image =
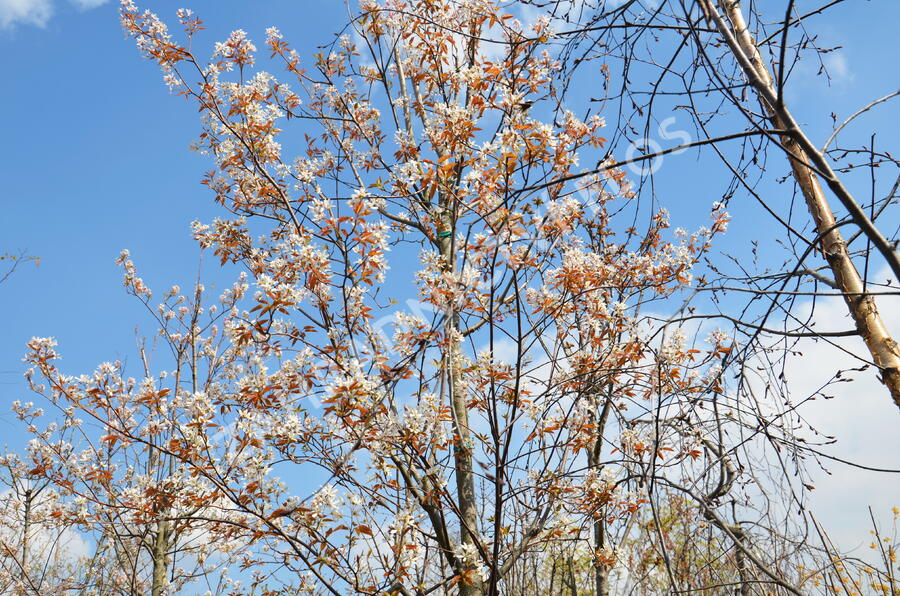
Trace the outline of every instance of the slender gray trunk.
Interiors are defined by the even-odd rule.
[[[24,497],[24,516],[21,561],[21,571],[24,581],[28,580],[28,572],[30,541],[29,542],[31,527],[31,513],[33,493],[30,488],[25,490]]]
[[[598,474],[602,470],[601,461],[602,440],[611,402],[608,396],[603,408],[595,420],[596,432],[597,433],[593,447],[588,454],[588,468]],[[607,545],[605,509],[593,522],[593,544],[595,553],[604,550]],[[596,596],[609,596],[609,570],[605,565],[601,565],[594,561],[594,586]]]
[[[168,521],[158,521],[152,549],[152,562],[153,568],[151,592],[152,596],[163,596],[167,583],[168,559],[169,541],[170,530]]]
[[[458,367],[458,348],[451,338],[445,357],[447,392],[453,413],[455,441],[454,453],[455,475],[460,526],[460,540],[463,547],[470,549],[478,546],[478,518],[473,467],[473,444],[469,424],[468,410],[464,393],[461,389],[461,377]],[[448,271],[455,272],[455,259],[452,234],[453,223],[446,200],[441,198],[442,223],[438,238],[441,255]],[[478,578],[469,577],[469,582],[461,582],[459,588],[459,596],[481,596],[484,592],[484,587]],[[456,336],[459,331],[459,315],[455,312],[448,312],[446,328],[449,336]]]

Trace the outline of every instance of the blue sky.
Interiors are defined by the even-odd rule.
[[[0,97],[4,141],[0,147],[0,176],[5,183],[0,200],[0,252],[26,251],[42,259],[39,268],[26,263],[0,290],[0,433],[13,448],[22,438],[6,408],[11,400],[30,398],[21,378],[25,343],[33,336],[56,336],[67,373],[88,372],[103,360],[134,358],[135,326],[150,335],[154,329],[138,302],[125,296],[114,260],[127,247],[144,278],[152,287],[188,286],[196,276],[199,252],[188,234],[190,220],[209,220],[219,213],[199,181],[210,162],[187,149],[199,130],[195,107],[166,91],[155,65],[143,60],[119,27],[115,3],[92,0],[0,0],[0,53],[5,92]],[[900,79],[900,53],[895,30],[900,20],[900,2],[889,0],[850,0],[814,23],[823,46],[846,46],[826,56],[834,79],[829,87],[815,77],[815,67],[805,65],[793,75],[787,100],[818,142],[828,136],[831,111],[846,116],[873,98],[896,90]],[[181,5],[192,8],[209,24],[197,48],[209,48],[233,29],[244,28],[255,41],[263,41],[265,28],[276,24],[304,56],[313,52],[316,44],[328,42],[347,12],[337,0],[179,1],[140,2],[170,21]],[[900,468],[895,408],[885,406],[886,394],[870,379],[851,395],[829,402],[820,419],[862,458],[880,457],[876,464]],[[659,173],[672,204],[709,205],[721,197],[703,191],[714,186],[691,153],[668,158]],[[780,233],[737,197],[731,206],[735,219],[726,248],[746,252],[749,240]],[[866,138],[875,129],[885,146],[900,156],[898,105],[889,105],[864,117],[848,134]],[[817,367],[824,369],[841,357],[817,349]],[[839,512],[843,502],[833,492],[825,504]],[[900,312],[895,298],[881,306],[886,313]],[[787,187],[769,186],[760,190],[786,196]],[[873,490],[886,493],[883,502],[892,491],[871,481]],[[825,312],[841,317],[840,309]],[[815,378],[800,380],[815,386]]]
[[[24,344],[32,336],[52,335],[58,338],[70,371],[91,369],[99,361],[131,354],[134,343],[134,326],[143,320],[138,303],[126,298],[114,260],[123,247],[129,249],[146,280],[159,288],[173,283],[185,284],[196,276],[198,252],[187,225],[194,219],[209,220],[218,213],[200,179],[211,163],[187,147],[200,131],[194,106],[170,94],[161,82],[156,66],[142,59],[118,26],[116,3],[101,0],[0,0],[0,52],[7,92],[1,96],[5,143],[0,147],[0,172],[5,182],[0,220],[0,252],[26,251],[42,259],[39,267],[25,266],[0,289],[4,318],[0,334],[0,388],[4,393],[19,387],[20,359]],[[835,80],[827,87],[813,76],[814,66],[805,65],[794,73],[787,98],[814,138],[824,139],[828,132],[831,111],[846,116],[870,99],[895,90],[900,79],[898,44],[893,29],[900,20],[900,2],[853,0],[835,8],[829,16],[814,22],[822,45],[846,47],[825,56]],[[342,2],[332,0],[268,0],[259,2],[197,2],[190,4],[210,28],[197,41],[200,54],[234,28],[244,28],[257,41],[262,41],[265,27],[277,25],[304,56],[329,39],[347,14]],[[701,223],[711,202],[719,199],[712,191],[718,183],[692,153],[669,157],[657,175],[677,225]],[[890,106],[866,116],[858,130],[862,137],[877,129],[888,147],[897,130],[897,110]],[[737,217],[727,240],[746,249],[746,241],[759,235],[760,225],[744,226],[740,219],[745,204],[735,199],[729,209]],[[170,20],[185,0],[140,3]],[[702,215],[698,219],[677,208],[689,201]],[[686,117],[673,110],[676,120],[671,129],[688,128]],[[677,143],[657,138],[665,147]],[[771,189],[784,196],[786,187]]]
[[[159,289],[177,283],[188,286],[196,276],[199,252],[188,231],[193,219],[209,220],[217,214],[207,190],[198,182],[211,163],[187,149],[199,130],[195,107],[168,92],[155,65],[143,59],[119,27],[115,1],[88,9],[63,0],[30,5],[50,7],[51,13],[32,11],[34,18],[9,21],[10,7],[28,2],[0,0],[0,44],[6,92],[0,98],[5,127],[0,170],[5,181],[0,222],[1,252],[27,251],[41,259],[40,266],[23,265],[0,289],[0,302],[6,315],[0,325],[0,390],[4,402],[23,397],[20,359],[29,337],[53,335],[58,339],[67,372],[89,371],[99,362],[133,355],[135,324],[149,325],[138,303],[124,294],[115,260],[122,248],[128,248],[146,281]],[[223,37],[232,29],[244,28],[261,42],[265,28],[277,23],[308,55],[316,42],[328,42],[332,24],[341,22],[341,5],[327,0],[271,1],[256,3],[196,3],[196,10],[209,22],[204,44]],[[181,3],[152,1],[148,6],[170,19]]]

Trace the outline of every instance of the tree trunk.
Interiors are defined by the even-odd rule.
[[[607,395],[603,408],[599,415],[592,415],[593,421],[596,427],[596,438],[592,449],[588,454],[588,468],[596,473],[602,471],[602,440],[611,405],[611,395]],[[594,580],[596,596],[609,596],[609,569],[604,565],[598,565],[595,557],[594,566]],[[593,521],[593,545],[595,553],[599,552],[607,547],[606,532],[606,517],[602,515]]]
[[[152,596],[162,596],[165,592],[165,588],[167,584],[167,580],[169,537],[169,525],[167,521],[159,521],[157,524],[157,529],[152,547],[152,562],[153,566],[152,585],[151,592]]]
[[[473,443],[469,426],[468,411],[464,393],[460,390],[461,383],[460,373],[457,367],[458,353],[455,338],[451,337],[445,357],[447,392],[452,410],[456,443],[454,447],[455,475],[460,526],[460,541],[464,548],[478,547],[478,515],[476,503],[473,467]],[[438,240],[441,254],[444,260],[445,266],[452,273],[455,269],[455,259],[452,234],[453,224],[446,198],[441,197],[442,222]],[[459,588],[459,596],[481,596],[485,592],[480,578],[468,576],[468,581],[461,581]],[[459,335],[459,317],[456,312],[448,311],[446,328],[449,336]]]
[[[751,596],[750,585],[747,575],[746,563],[743,551],[739,548],[737,548],[735,553],[737,570],[739,579],[739,586],[736,590],[737,596]],[[738,539],[742,539],[742,535],[740,535]]]
[[[718,4],[730,23],[733,33],[728,28],[710,0],[701,0],[720,33],[725,39],[767,111],[769,119],[775,128],[788,131],[781,136],[782,144],[788,153],[794,178],[800,188],[819,235],[821,248],[856,326],[881,374],[881,381],[889,390],[895,404],[900,408],[900,349],[884,325],[873,296],[866,289],[859,273],[850,256],[847,244],[836,225],[836,220],[817,177],[808,164],[813,164],[830,175],[829,186],[842,188],[822,155],[811,144],[797,125],[774,86],[772,77],[762,58],[755,40],[747,27],[739,0],[718,0]],[[853,199],[844,190],[845,199]]]
[[[33,496],[33,492],[30,488],[25,490],[24,497],[24,516],[21,558],[21,571],[23,584],[29,582],[29,575],[28,566],[30,563],[30,548],[31,512]]]
[[[609,569],[604,565],[599,565],[594,562],[595,590],[596,596],[609,596]],[[602,550],[606,547],[605,518],[601,517],[593,521],[594,547],[596,551]]]

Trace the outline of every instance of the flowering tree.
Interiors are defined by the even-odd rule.
[[[527,28],[485,0],[363,1],[352,32],[307,64],[274,27],[265,44],[280,78],[256,68],[257,49],[245,32],[235,31],[204,61],[191,48],[204,26],[188,9],[177,12],[184,39],[176,39],[157,16],[124,0],[121,21],[144,55],[160,64],[169,88],[200,106],[203,129],[196,146],[215,163],[204,182],[228,216],[192,228],[200,245],[246,272],[214,310],[202,307],[202,285],[188,299],[173,288],[157,309],[127,255],[123,255],[126,288],[154,311],[169,354],[157,373],[146,358],[141,380],[129,379],[118,364],[103,365],[92,376],[68,377],[59,370],[53,341],[37,339],[30,344],[33,387],[62,412],[64,424],[40,427],[34,407],[21,405],[18,414],[32,425],[34,473],[53,481],[65,498],[56,517],[115,540],[116,567],[136,570],[115,577],[117,590],[163,592],[182,589],[196,577],[222,577],[211,585],[231,593],[494,594],[577,588],[575,577],[590,579],[590,593],[607,595],[623,568],[649,586],[688,585],[699,590],[761,582],[790,594],[803,582],[788,557],[759,548],[760,536],[729,519],[730,494],[755,490],[739,485],[734,453],[751,443],[720,409],[735,406],[724,379],[733,341],[721,331],[702,337],[676,321],[701,281],[692,275],[729,219],[717,204],[708,229],[669,231],[667,213],[636,204],[626,176],[605,152],[602,117],[565,110],[555,79],[560,66],[548,50],[549,20],[540,18]],[[709,534],[702,547],[730,554],[691,579],[699,547],[676,539],[701,526]],[[768,438],[790,430],[764,421]],[[238,571],[224,572],[225,559],[238,563]],[[586,175],[578,160],[599,164]]]
[[[171,367],[155,375],[151,372],[151,355],[141,344],[142,380],[126,377],[122,362],[102,363],[93,374],[73,377],[60,373],[53,339],[33,339],[25,360],[33,367],[27,374],[31,387],[54,411],[49,415],[34,403],[14,402],[14,411],[34,435],[24,459],[7,455],[7,467],[15,484],[25,483],[27,497],[40,496],[41,523],[50,531],[82,534],[92,549],[78,557],[68,557],[68,563],[82,570],[81,574],[51,588],[57,592],[71,591],[102,594],[169,593],[198,578],[212,586],[228,586],[222,555],[239,556],[244,545],[231,539],[230,523],[238,523],[217,505],[217,490],[187,462],[177,458],[180,442],[189,440],[203,414],[192,397],[207,392],[241,363],[224,355],[224,339],[220,327],[233,317],[235,304],[246,288],[238,283],[207,310],[202,305],[204,288],[198,284],[190,298],[180,294],[177,286],[168,291],[159,307],[149,309],[156,317]],[[126,251],[121,257],[127,289],[149,307],[151,292],[136,275]],[[49,591],[30,579],[24,593]],[[35,559],[42,566],[53,551]]]

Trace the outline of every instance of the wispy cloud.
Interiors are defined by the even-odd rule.
[[[877,379],[873,367],[865,371],[843,375],[853,381],[834,384],[823,392],[835,397],[828,400],[820,399],[803,409],[805,419],[822,433],[835,437],[836,443],[821,450],[837,457],[871,467],[893,469],[899,468],[896,455],[900,449],[900,434],[896,430],[898,412],[887,390]],[[811,496],[821,520],[833,533],[833,537],[840,545],[852,547],[863,542],[868,545],[868,531],[871,527],[867,506],[872,506],[876,518],[890,517],[890,507],[900,505],[900,475],[869,471],[831,461],[826,463],[830,473],[816,472],[814,464],[808,467],[813,471],[816,489]],[[866,349],[859,337],[834,340],[836,345],[804,338],[795,348],[796,353],[787,366],[788,380],[795,396],[813,394],[838,370],[859,365],[842,348],[866,357]],[[852,329],[853,324],[846,312],[846,306],[841,298],[836,297],[818,301],[813,319],[821,329]],[[894,334],[900,333],[900,309],[895,296],[886,296],[878,303],[885,323]],[[882,281],[893,276],[885,269],[871,279]],[[808,312],[811,304],[802,307]]]
[[[0,0],[0,29],[11,29],[21,25],[37,26],[43,28],[55,12],[53,0]],[[68,0],[80,10],[87,10],[95,8],[107,3],[110,0]]]
[[[90,9],[95,8],[104,4],[108,2],[108,0],[71,0],[73,4],[77,6],[82,9]]]
[[[823,60],[826,70],[833,80],[839,83],[850,82],[853,78],[853,74],[850,69],[848,61],[845,54],[840,51],[835,51],[826,55]]]
[[[53,14],[53,7],[50,0],[0,0],[0,29],[8,29],[20,24],[44,27],[46,23]]]

